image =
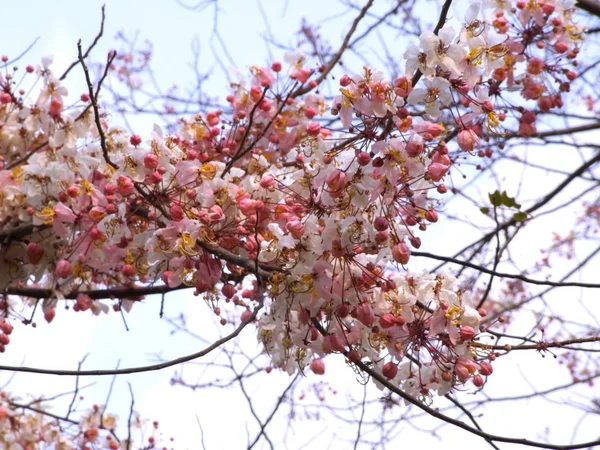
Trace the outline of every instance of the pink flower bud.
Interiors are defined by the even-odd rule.
[[[472,151],[475,145],[479,143],[479,138],[472,129],[466,129],[459,132],[457,139],[458,144],[461,149],[465,151]]]
[[[61,113],[63,109],[63,103],[58,99],[57,98],[53,98],[50,103],[48,114],[53,117],[56,118],[60,117]]]
[[[450,371],[443,371],[441,375],[442,380],[446,382],[451,382],[453,377]]]
[[[383,366],[382,372],[385,377],[389,379],[393,379],[396,376],[398,372],[398,367],[395,363],[390,361]]]
[[[320,124],[317,122],[311,122],[306,126],[306,130],[309,135],[315,137],[319,135],[321,128]]]
[[[380,318],[379,322],[381,327],[381,328],[386,329],[390,328],[396,325],[396,319],[394,315],[390,313],[384,313]]]
[[[338,193],[346,187],[347,181],[346,173],[336,168],[327,178],[326,183],[328,187],[331,192],[329,193]]]
[[[429,209],[425,214],[425,218],[428,222],[433,223],[437,222],[438,220],[438,215],[436,211],[432,209]]]
[[[282,66],[281,62],[277,61],[276,61],[272,63],[271,68],[274,72],[278,73],[279,72],[282,70]]]
[[[246,321],[250,320],[251,315],[252,317],[252,313],[250,310],[246,310],[241,314],[240,318],[242,322],[246,322]]]
[[[419,249],[421,245],[421,240],[419,237],[415,236],[411,238],[410,241],[411,244],[414,248]]]
[[[443,126],[439,124],[432,124],[428,126],[427,131],[434,138],[439,137],[444,130]]]
[[[136,275],[136,271],[134,267],[130,264],[125,264],[122,269],[122,271],[123,275],[130,278],[135,276]]]
[[[351,78],[347,75],[343,75],[340,80],[340,84],[342,87],[346,87],[352,82]]]
[[[57,266],[56,264],[55,275],[59,278],[67,278],[71,275],[72,271],[72,266],[71,262],[65,259],[61,259],[63,260],[58,261]]]
[[[423,143],[415,141],[411,141],[406,145],[405,149],[407,153],[410,157],[416,157],[420,155],[423,151],[424,147]]]
[[[459,380],[463,382],[467,381],[470,377],[470,375],[466,367],[465,366],[456,364],[454,370],[455,373]]]
[[[551,3],[545,3],[542,7],[543,12],[548,15],[551,15],[555,10],[555,5]]]
[[[88,310],[91,306],[93,301],[92,300],[87,294],[80,293],[77,297],[75,306],[77,311],[84,311]]]
[[[323,359],[318,358],[320,359],[313,359],[310,364],[310,367],[311,371],[317,375],[323,375],[325,372],[325,365]]]
[[[360,303],[356,308],[356,316],[358,320],[368,327],[372,326],[375,318],[373,310],[370,303],[365,301]]]
[[[13,327],[10,322],[9,323],[6,319],[2,319],[2,320],[0,323],[0,330],[7,335],[9,335],[12,333],[13,329]]]
[[[317,110],[314,107],[310,106],[308,107],[306,107],[304,111],[304,114],[306,118],[310,119],[314,118],[317,114]]]
[[[455,364],[455,372],[458,377],[461,381],[466,381],[472,375],[477,371],[477,365],[473,360],[464,358],[459,358]]]
[[[368,165],[370,163],[371,159],[371,157],[369,153],[365,152],[360,152],[357,156],[357,160],[359,164],[359,165],[364,166]]]
[[[440,163],[431,163],[427,169],[427,173],[432,181],[437,182],[441,180],[445,175],[448,170],[448,166]]]
[[[554,48],[555,49],[557,53],[562,53],[560,54],[567,52],[569,49],[569,44],[563,41],[559,41],[555,43]]]
[[[389,227],[389,222],[387,218],[383,216],[378,216],[380,217],[375,218],[373,225],[374,225],[375,230],[380,232],[382,231],[386,231]]]
[[[485,382],[484,378],[480,375],[476,375],[473,379],[473,383],[476,387],[481,388],[485,383]]]
[[[522,122],[527,124],[531,124],[535,122],[536,120],[536,116],[534,112],[529,110],[525,110],[522,114],[521,119]]]
[[[476,332],[472,327],[468,326],[461,326],[460,331],[460,335],[462,339],[466,341],[471,339],[475,336]]]
[[[27,246],[26,250],[28,258],[30,263],[34,265],[38,264],[44,255],[46,251],[38,245],[38,244],[34,242],[30,242]]]
[[[117,186],[118,192],[122,195],[126,196],[132,193],[134,189],[134,185],[132,180],[128,177],[122,175],[117,178]]]
[[[488,376],[492,374],[493,372],[493,368],[489,362],[485,361],[481,361],[480,363],[479,361],[479,372],[481,375]]]
[[[144,157],[143,162],[145,168],[149,169],[153,169],[157,168],[159,164],[158,159],[158,158],[155,154],[151,153],[147,153]]]
[[[185,216],[185,212],[181,206],[177,204],[173,204],[170,208],[170,213],[171,219],[178,222],[183,220]]]
[[[56,311],[55,307],[50,307],[44,311],[44,319],[45,319],[47,323],[51,323],[55,317]]]
[[[403,241],[402,241],[392,247],[392,256],[395,261],[399,263],[404,265],[408,263],[409,259],[410,259],[411,251],[408,245]]]
[[[338,317],[343,319],[344,318],[348,316],[350,312],[350,307],[348,303],[340,303],[336,308],[336,313]]]
[[[229,299],[233,298],[235,294],[235,287],[234,285],[229,283],[225,283],[222,287],[221,291],[224,296]]]
[[[353,349],[351,349],[348,353],[347,357],[351,362],[355,363],[359,362],[362,358],[360,354],[357,350]]]
[[[136,146],[136,147],[140,145],[142,141],[141,137],[138,135],[133,135],[130,137],[130,141],[131,145]]]

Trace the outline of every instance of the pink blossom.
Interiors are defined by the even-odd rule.
[[[360,303],[356,308],[356,316],[358,320],[368,327],[372,326],[375,318],[373,310],[369,302],[365,301]]]

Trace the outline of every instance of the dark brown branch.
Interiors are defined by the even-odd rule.
[[[147,295],[162,294],[190,288],[189,286],[183,285],[175,287],[168,287],[169,286],[152,286],[130,287],[113,288],[94,290],[77,290],[64,294],[64,298],[68,300],[76,299],[79,294],[84,294],[95,300],[100,299],[114,299],[112,298],[123,299],[134,298]],[[51,289],[36,288],[30,287],[9,287],[4,290],[4,294],[35,298],[56,298],[56,291]]]
[[[88,370],[84,371],[76,370],[57,370],[43,368],[10,366],[0,366],[0,370],[48,375],[67,376],[97,376],[118,375],[138,373],[142,373],[160,370],[194,360],[203,357],[239,335],[245,327],[255,319],[263,305],[262,298],[258,305],[254,308],[253,313],[232,332],[228,335],[216,341],[199,352],[188,355],[168,361],[151,365],[109,370]]]
[[[340,60],[343,54],[348,47],[352,36],[355,32],[358,26],[358,25],[365,16],[368,10],[373,4],[374,0],[369,0],[361,10],[358,16],[356,17],[344,39],[340,48],[334,55],[315,82],[318,87],[325,79]],[[296,98],[309,92],[314,88],[309,86],[305,86],[299,88],[292,93],[292,97]]]
[[[578,0],[576,4],[576,6],[580,9],[589,13],[597,17],[600,17],[600,2],[593,0]]]
[[[530,284],[558,287],[572,287],[595,288],[600,288],[600,284],[593,283],[549,281],[533,279],[527,277],[523,275],[503,273],[466,261],[455,258],[438,255],[427,252],[413,251],[410,253],[413,255],[456,264],[465,267],[471,268],[483,273],[501,278],[517,279]]]
[[[108,57],[106,67],[103,76],[99,82],[95,94],[88,69],[83,57],[81,45],[81,40],[79,40],[77,45],[78,49],[79,61],[83,68],[90,98],[91,103],[94,111],[95,121],[100,138],[101,146],[106,163],[109,164],[112,168],[117,169],[117,166],[111,160],[108,153],[106,138],[100,119],[99,108],[98,109],[97,99],[101,85],[108,72],[109,68],[116,56],[116,52],[111,52]]]
[[[92,43],[83,55],[83,59],[87,58],[92,49],[96,46],[102,36],[103,36],[105,19],[105,5],[102,5],[101,10],[101,20],[100,29],[98,33]],[[80,58],[79,58],[71,64],[61,76],[59,79],[61,81],[65,79],[70,71],[80,62]]]

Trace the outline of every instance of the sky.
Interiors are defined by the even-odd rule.
[[[203,346],[199,341],[181,333],[172,333],[173,328],[159,317],[160,298],[154,298],[135,306],[135,314],[126,315],[127,329],[118,313],[92,319],[71,312],[59,311],[51,326],[39,321],[36,330],[17,327],[7,353],[0,356],[1,364],[71,369],[87,354],[83,369],[126,367],[146,364],[195,352]],[[202,435],[207,449],[240,448],[247,444],[247,426],[253,435],[252,418],[238,391],[173,388],[168,384],[176,369],[121,377],[115,382],[108,410],[116,410],[122,419],[126,418],[130,402],[128,382],[133,386],[136,407],[145,417],[158,420],[165,435],[177,437],[172,446],[177,449],[197,449]],[[117,47],[114,37],[121,31],[130,36],[137,32],[140,40],[149,39],[153,44],[153,62],[158,84],[165,87],[173,84],[186,85],[192,79],[189,67],[192,42],[200,42],[200,68],[215,75],[208,87],[210,93],[222,97],[227,86],[226,78],[212,52],[217,53],[231,73],[235,72],[223,48],[212,37],[215,10],[212,5],[201,11],[191,11],[170,0],[141,1],[106,0],[105,35],[90,57],[101,62],[110,48]],[[77,40],[81,38],[85,49],[98,32],[102,1],[55,0],[51,2],[23,0],[2,2],[0,13],[5,19],[0,32],[1,53],[13,58],[35,41],[34,45],[18,64],[37,64],[44,55],[54,55],[54,70],[60,74],[77,56]],[[266,46],[263,37],[267,31],[264,15],[269,18],[270,32],[285,44],[295,46],[294,32],[304,16],[325,18],[321,32],[337,43],[352,15],[339,16],[338,2],[265,0],[261,5],[254,1],[219,1],[218,28],[238,71],[243,72],[252,64],[264,64],[284,56],[276,46]],[[334,430],[325,423],[300,417],[288,430],[286,417],[273,425],[275,436],[290,432],[290,448],[300,448],[309,441],[309,448],[347,448],[356,431],[336,424]],[[564,372],[556,372],[556,361],[515,355],[509,363],[520,367],[500,380],[490,378],[489,393],[493,396],[509,391],[513,394],[528,391],[522,375],[532,375],[537,389],[569,379]],[[529,407],[516,411],[499,405],[483,419],[491,432],[531,436],[529,429],[543,430],[546,420],[543,402],[531,401]],[[75,379],[23,374],[0,374],[0,383],[10,382],[7,390],[28,394],[64,392],[73,389]],[[197,334],[214,332],[213,320],[206,318],[209,309],[190,294],[169,294],[165,314],[172,317],[185,310],[189,328]],[[249,393],[256,402],[257,412],[264,417],[289,379],[285,374],[273,373],[249,383]],[[338,365],[324,378],[340,395],[327,394],[329,403],[343,408],[347,403],[343,393],[349,390],[360,393],[362,389],[352,372]],[[445,449],[483,448],[484,443],[478,438],[445,427],[438,431]],[[449,235],[456,249],[470,237],[459,224],[447,224],[442,232],[433,232],[428,237],[432,249],[445,248]],[[440,444],[436,438],[403,425],[398,441],[403,447],[408,443],[428,448]],[[96,383],[84,391],[84,403],[104,403],[112,378],[82,380]],[[548,241],[545,232],[531,234],[520,258],[536,260],[529,248],[538,248]],[[80,68],[75,68],[66,84],[73,96],[78,97],[85,89]],[[579,417],[560,418],[565,430],[553,429],[552,433],[562,442],[571,438],[570,431]],[[146,116],[133,122],[139,135],[149,134],[154,121]],[[250,354],[256,348],[254,330],[249,329],[242,334],[243,344]],[[181,369],[188,379],[202,380],[202,367],[189,366]],[[558,177],[532,178],[530,189],[540,190]],[[585,420],[577,440],[596,438]],[[403,44],[390,38],[392,53],[401,56]],[[368,52],[380,45],[376,40],[364,44],[363,51]],[[509,429],[504,425],[507,418],[525,426]],[[361,66],[360,56],[348,59],[348,65]],[[427,262],[416,261],[416,270],[427,266]],[[433,423],[429,420],[415,423],[431,427]],[[433,22],[437,17],[426,14],[426,20]]]

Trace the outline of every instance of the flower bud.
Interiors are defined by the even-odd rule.
[[[407,153],[410,157],[416,157],[420,155],[423,151],[424,147],[423,143],[415,141],[411,141],[406,145],[405,149]]]
[[[462,339],[466,341],[470,340],[475,336],[476,332],[472,327],[468,326],[461,326],[460,331],[460,335]]]
[[[348,353],[347,357],[351,362],[355,363],[359,362],[362,358],[360,354],[357,350],[353,349],[351,349]]]
[[[368,165],[370,163],[371,159],[371,157],[369,153],[365,152],[360,152],[357,156],[357,160],[359,164],[359,165],[364,166]]]
[[[320,124],[317,122],[310,122],[306,127],[307,134],[314,137],[318,136],[320,132],[321,128]]]
[[[381,316],[379,321],[381,328],[386,329],[390,328],[396,325],[396,319],[394,315],[390,313],[386,313]]]
[[[343,75],[340,80],[340,84],[342,87],[346,87],[351,84],[352,80],[351,79],[348,75]]]
[[[173,204],[170,208],[170,215],[172,220],[178,222],[183,220],[185,216],[185,213],[181,206],[177,204]]]
[[[479,372],[481,375],[488,376],[492,374],[493,372],[493,368],[489,362],[485,361],[481,361],[480,363],[479,361]]]
[[[381,232],[387,230],[389,226],[389,222],[387,218],[383,216],[376,217],[373,224],[376,231]]]
[[[392,255],[394,260],[399,263],[404,265],[407,264],[410,258],[411,251],[407,244],[403,241],[402,241],[392,247]]]
[[[63,259],[58,262],[56,266],[55,275],[59,278],[67,278],[71,275],[72,271],[72,266],[71,262],[65,259]]]
[[[153,169],[157,168],[159,164],[158,159],[158,158],[155,154],[151,153],[147,153],[144,157],[143,162],[145,168],[149,169]]]
[[[310,364],[310,367],[311,371],[317,375],[323,375],[325,372],[325,365],[323,359],[319,358],[320,359],[313,359]]]
[[[484,378],[480,375],[476,375],[473,379],[473,383],[476,387],[481,388],[485,383],[485,382]]]
[[[448,166],[443,164],[434,162],[428,166],[427,170],[427,174],[432,181],[437,182],[441,180],[445,175],[448,170]]]
[[[419,249],[421,245],[421,240],[419,237],[415,236],[411,238],[410,241],[411,244],[414,248]]]
[[[384,365],[382,371],[383,374],[386,378],[391,379],[395,377],[397,375],[398,371],[398,367],[395,363],[391,361],[385,364]]]
[[[350,312],[350,307],[348,303],[342,303],[337,306],[336,311],[337,316],[342,319],[348,316]]]
[[[252,312],[250,310],[246,310],[241,314],[240,318],[242,322],[246,322],[246,321],[250,320],[251,316],[252,316]]]
[[[432,209],[429,209],[425,214],[425,219],[429,222],[434,223],[438,221],[438,215],[436,211]]]

